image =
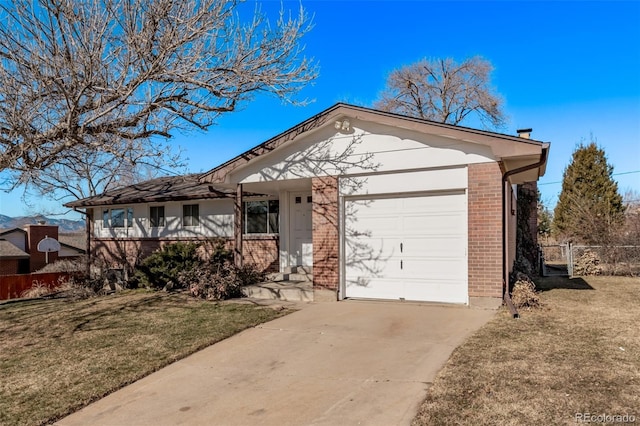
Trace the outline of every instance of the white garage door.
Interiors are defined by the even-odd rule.
[[[467,276],[467,220],[466,197],[463,193],[429,195],[398,198],[378,198],[362,200],[349,200],[345,202],[345,296],[355,298],[396,299],[458,303],[468,303]]]

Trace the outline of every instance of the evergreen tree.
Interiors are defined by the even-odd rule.
[[[552,214],[548,207],[544,203],[541,197],[540,191],[538,189],[537,194],[537,222],[538,234],[546,240],[551,233],[552,219]]]
[[[558,202],[554,211],[553,230],[560,239],[568,239],[576,242],[588,244],[606,244],[610,242],[624,217],[624,209],[622,197],[619,193],[617,183],[612,179],[613,167],[607,161],[604,150],[598,147],[594,141],[585,146],[582,144],[574,151],[571,164],[564,170],[562,189]]]

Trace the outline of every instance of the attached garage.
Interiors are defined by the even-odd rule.
[[[344,255],[345,298],[392,299],[468,304],[467,243],[467,213],[466,192],[455,191],[345,199],[344,206]]]
[[[533,187],[545,170],[549,144],[529,139],[527,128],[518,136],[461,127],[344,104],[337,104],[202,175],[201,182],[225,187],[235,193],[235,224],[242,225],[243,194],[249,193],[279,202],[278,260],[283,277],[302,266],[311,273],[314,300],[338,300],[353,298],[475,304],[487,299],[492,303],[508,295],[506,283],[514,261],[515,249],[516,187],[525,183]],[[234,226],[235,263],[243,263],[243,243],[242,226]]]

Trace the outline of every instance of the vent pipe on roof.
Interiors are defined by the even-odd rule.
[[[524,129],[521,129],[517,130],[518,135],[522,138],[529,139],[532,132],[532,128],[528,128]]]

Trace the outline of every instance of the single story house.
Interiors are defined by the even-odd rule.
[[[336,299],[353,298],[408,300],[468,304],[476,298],[501,298],[515,257],[515,237],[516,185],[534,183],[544,174],[550,144],[530,139],[528,132],[514,136],[440,123],[339,103],[203,174],[154,179],[66,205],[84,211],[90,219],[93,253],[115,261],[123,259],[132,264],[160,245],[169,242],[218,236],[228,239],[237,263],[251,262],[268,271],[289,271],[300,265],[312,270],[314,292]]]

